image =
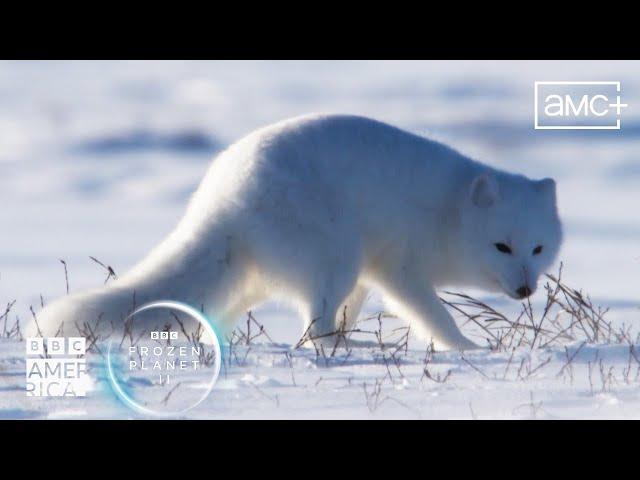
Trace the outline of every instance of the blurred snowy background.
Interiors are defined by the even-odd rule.
[[[640,62],[470,62],[386,61],[346,62],[234,61],[18,62],[0,62],[0,304],[17,299],[14,311],[26,319],[29,307],[65,294],[64,271],[59,259],[67,261],[71,291],[103,283],[105,275],[89,258],[90,254],[123,273],[173,228],[216,152],[257,127],[292,116],[315,111],[363,114],[442,141],[481,161],[536,178],[551,176],[558,181],[560,209],[567,233],[562,253],[566,282],[591,294],[596,302],[613,308],[612,314],[637,322],[640,291]],[[621,80],[623,99],[629,106],[623,113],[621,131],[537,131],[533,129],[533,86],[535,80]],[[278,341],[295,341],[302,332],[302,322],[286,329],[288,306],[271,304],[256,313]],[[507,299],[482,297],[496,302],[511,303]],[[379,308],[375,298],[369,304],[370,311]],[[540,302],[544,295],[541,288],[536,298]]]

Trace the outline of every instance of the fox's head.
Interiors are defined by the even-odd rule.
[[[487,172],[475,178],[471,183],[462,213],[461,224],[464,248],[471,259],[475,275],[482,287],[504,292],[514,299],[522,299],[535,292],[540,274],[550,267],[558,254],[562,238],[562,230],[556,204],[556,184],[551,178],[535,181],[520,177],[499,177]]]

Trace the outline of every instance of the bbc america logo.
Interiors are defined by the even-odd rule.
[[[85,358],[86,342],[85,337],[52,337],[48,338],[36,337],[26,338],[26,396],[47,397],[81,397],[86,396],[87,387],[90,382],[87,375]]]

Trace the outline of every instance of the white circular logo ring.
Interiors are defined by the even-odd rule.
[[[202,313],[190,306],[181,302],[166,300],[162,300],[146,304],[138,308],[129,315],[126,320],[128,320],[135,315],[144,311],[156,309],[167,309],[181,312],[198,321],[209,335],[212,341],[213,354],[215,362],[212,367],[212,376],[206,384],[202,394],[198,396],[195,402],[182,409],[171,411],[160,411],[149,408],[136,401],[132,396],[128,394],[117,379],[114,371],[111,352],[113,341],[109,343],[107,355],[107,363],[108,377],[113,390],[126,405],[141,414],[158,417],[169,417],[178,416],[185,413],[198,405],[205,400],[212,390],[219,376],[221,365],[221,349],[218,336],[209,321]]]

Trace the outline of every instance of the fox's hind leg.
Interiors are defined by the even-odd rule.
[[[338,310],[335,323],[337,327],[348,331],[353,329],[357,322],[362,306],[364,303],[369,292],[367,287],[360,285],[356,285],[356,286],[349,295]]]
[[[354,288],[356,276],[347,270],[340,271],[328,274],[318,279],[310,285],[303,297],[307,298],[303,313],[305,317],[305,338],[317,346],[334,347],[340,336],[336,334],[339,327],[336,323],[337,318],[341,315],[340,308],[344,306],[350,293]],[[353,317],[357,317],[357,312]]]
[[[219,330],[225,337],[231,334],[238,322],[243,319],[246,320],[249,310],[255,306],[261,303],[268,298],[268,290],[254,266],[247,262],[241,276],[239,274],[231,288],[227,288],[227,293],[224,297],[218,296],[218,303],[212,303],[210,308],[214,315]]]

